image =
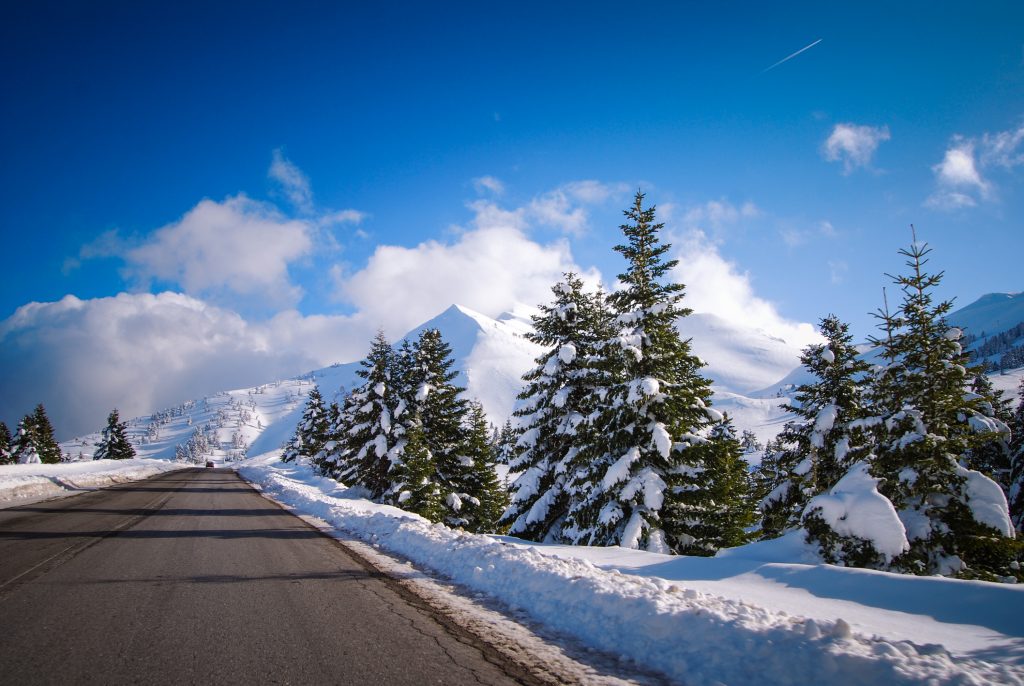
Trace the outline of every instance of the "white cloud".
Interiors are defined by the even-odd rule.
[[[675,255],[679,262],[672,274],[673,278],[686,286],[685,305],[697,312],[709,313],[740,326],[761,329],[769,334],[801,347],[821,339],[811,324],[790,321],[781,316],[774,305],[755,294],[749,275],[721,256],[715,243],[701,230],[691,230],[684,235],[671,237]]]
[[[1001,171],[1005,172],[1024,164],[1024,124],[1014,129],[993,133],[986,132],[979,137],[973,138],[957,135],[953,137],[941,161],[932,167],[936,183],[936,189],[925,201],[925,206],[940,210],[955,210],[977,206],[981,202],[991,202],[997,198],[995,183],[985,177]]]
[[[629,190],[625,184],[607,184],[592,180],[584,180],[565,184],[553,190],[535,197],[524,209],[524,215],[541,224],[559,229],[567,234],[578,237],[587,232],[589,217],[585,206],[600,204],[610,199],[617,198]]]
[[[760,216],[761,212],[754,203],[749,201],[737,206],[724,199],[709,201],[703,204],[688,208],[683,215],[682,222],[687,226],[706,229],[710,228],[718,230],[729,225],[735,224],[744,219],[752,219]]]
[[[472,229],[462,233],[453,244],[427,240],[414,247],[379,246],[364,268],[343,280],[342,296],[354,306],[369,325],[382,327],[389,336],[399,335],[442,311],[453,303],[458,303],[494,317],[518,302],[533,304],[550,300],[550,287],[567,271],[581,271],[573,261],[568,243],[562,240],[543,245],[528,238],[524,232],[525,223],[521,212],[502,210],[489,203],[472,204],[477,213]],[[596,281],[599,276],[589,271],[587,278]]]
[[[969,141],[959,141],[955,146],[947,150],[943,161],[933,167],[935,173],[940,184],[955,187],[972,187],[982,191],[987,187],[987,183],[982,179],[974,159],[974,144]]]
[[[954,137],[952,144],[946,151],[943,160],[932,167],[936,180],[937,189],[926,201],[927,206],[941,210],[952,210],[975,206],[978,199],[990,199],[992,195],[992,185],[981,176],[975,154],[976,142],[960,137]]]
[[[822,152],[827,161],[842,161],[845,175],[859,167],[864,168],[869,166],[880,143],[891,138],[888,126],[874,127],[849,123],[838,123],[834,127],[830,135],[823,145]]]
[[[0,324],[0,384],[6,391],[0,395],[0,416],[14,422],[38,402],[44,403],[62,438],[98,429],[109,410],[117,406],[127,418],[212,392],[255,384],[312,369],[315,359],[294,346],[276,347],[267,331],[251,325],[234,312],[224,310],[182,294],[164,293],[158,295],[130,294],[84,301],[69,295],[59,302],[27,304]]]
[[[988,165],[997,165],[1009,169],[1024,164],[1024,124],[1016,129],[993,134],[985,133],[982,138],[981,145],[981,156],[984,163]]]
[[[474,178],[472,182],[475,190],[479,194],[490,192],[496,195],[502,195],[505,191],[505,186],[500,180],[492,176],[485,176]]]
[[[307,222],[284,217],[271,206],[238,195],[219,202],[203,200],[179,220],[156,231],[148,240],[124,254],[126,275],[144,288],[154,281],[178,284],[189,294],[237,298],[276,307],[291,305],[299,300],[303,291],[289,280],[288,264],[310,253],[313,247],[313,227]]]
[[[329,211],[318,216],[316,222],[318,226],[326,227],[344,224],[358,224],[362,222],[366,219],[366,213],[352,209],[335,211]]]
[[[299,211],[306,214],[313,213],[313,195],[308,177],[295,165],[283,156],[281,149],[274,149],[271,166],[268,171],[268,177],[276,181],[280,184],[287,199]]]

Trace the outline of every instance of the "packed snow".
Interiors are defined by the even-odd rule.
[[[237,464],[238,472],[279,502],[382,550],[406,559],[449,580],[471,594],[483,594],[550,630],[687,684],[913,684],[1024,683],[1024,587],[935,577],[916,577],[811,563],[815,555],[794,535],[721,552],[716,558],[678,557],[617,547],[593,548],[528,543],[511,537],[474,535],[454,530],[392,507],[370,503],[335,481],[314,476],[306,466],[280,463],[275,452]]]
[[[870,475],[867,463],[859,462],[829,491],[811,499],[805,510],[805,514],[815,512],[838,534],[857,538],[868,542],[889,561],[910,548],[904,528],[892,503],[877,491],[878,479]]]
[[[190,466],[164,460],[138,458],[127,460],[94,460],[73,463],[0,465],[0,508],[26,504],[54,498],[68,496],[117,484],[145,479],[167,471],[172,471]]]

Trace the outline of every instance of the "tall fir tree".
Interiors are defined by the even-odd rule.
[[[94,460],[107,459],[121,460],[134,458],[137,454],[127,436],[127,424],[120,421],[118,410],[114,408],[109,415],[107,425],[102,431],[101,439],[96,445],[96,450],[93,457]]]
[[[507,419],[500,429],[498,430],[492,442],[495,454],[495,461],[499,464],[506,465],[510,465],[518,454],[517,442],[521,432],[513,426],[511,419]]]
[[[365,382],[352,393],[353,411],[346,441],[349,445],[349,453],[344,470],[338,477],[349,486],[358,485],[366,489],[372,499],[379,500],[390,490],[392,465],[398,459],[394,453],[396,441],[392,431],[392,419],[398,395],[392,386],[393,350],[381,331],[373,341],[366,359],[361,362],[362,368],[356,372]]]
[[[353,456],[358,449],[355,444],[355,420],[356,412],[364,403],[356,397],[355,391],[343,395],[341,403],[337,408],[337,414],[332,414],[327,433],[327,438],[318,460],[321,471],[348,486],[356,485],[345,480],[353,478],[358,472]]]
[[[684,285],[664,281],[678,261],[663,259],[670,246],[658,238],[663,225],[655,222],[655,207],[643,208],[644,194],[637,191],[633,206],[624,212],[628,222],[620,226],[627,242],[614,248],[627,259],[628,269],[618,277],[623,287],[609,297],[620,333],[600,345],[607,386],[595,389],[602,408],[589,425],[590,437],[575,460],[571,486],[573,495],[563,535],[572,542],[590,545],[618,545],[662,552],[683,551],[700,544],[693,525],[704,516],[694,496],[706,482],[698,451],[690,449],[702,441],[697,434],[721,415],[708,409],[711,397],[710,382],[699,374],[703,363],[691,352],[689,340],[681,339],[675,327],[676,320],[692,313],[681,305]]]
[[[499,529],[499,521],[509,502],[508,494],[499,480],[495,467],[494,455],[489,437],[489,425],[482,405],[475,401],[469,403],[464,425],[464,439],[461,460],[468,468],[462,486],[462,510],[460,514],[466,521],[463,528],[474,533],[496,533]]]
[[[61,462],[61,454],[59,446],[54,437],[54,431],[43,405],[39,403],[30,415],[26,415],[23,421],[26,431],[30,434],[32,444],[41,462],[45,464],[55,464]]]
[[[0,465],[5,464],[10,464],[14,462],[13,454],[12,437],[11,433],[6,423],[0,421]]]
[[[335,461],[333,457],[339,436],[339,426],[341,422],[341,410],[337,402],[332,402],[327,406],[322,427],[323,434],[317,450],[311,457],[311,464],[317,475],[337,478],[337,473]]]
[[[282,462],[291,462],[301,457],[311,459],[319,453],[328,439],[329,423],[329,418],[327,410],[324,405],[322,396],[318,386],[314,386],[308,396],[305,408],[291,440],[282,455]]]
[[[520,474],[512,486],[512,503],[501,519],[511,534],[529,540],[557,540],[569,506],[568,484],[571,464],[578,452],[581,425],[596,408],[595,378],[600,372],[594,365],[598,345],[613,335],[611,315],[601,292],[587,293],[578,275],[567,273],[564,280],[553,287],[554,299],[552,305],[541,305],[539,314],[533,317],[534,329],[527,337],[548,350],[536,360],[537,366],[524,375],[525,387],[519,395],[521,406],[515,412],[521,429],[508,461],[510,471]],[[505,436],[513,432],[509,424]]]
[[[719,549],[742,545],[752,539],[751,529],[757,520],[756,503],[753,497],[751,478],[741,443],[737,438],[735,427],[726,413],[711,429],[707,441],[690,449],[700,453],[705,480],[702,489],[691,494],[692,505],[704,514],[688,526],[694,542],[687,547],[688,554],[714,555]]]
[[[801,356],[801,364],[816,380],[798,387],[793,402],[782,406],[786,411],[796,416],[796,420],[787,423],[777,439],[784,448],[777,458],[784,473],[762,503],[762,532],[773,537],[799,525],[805,507],[811,498],[832,488],[855,462],[864,457],[871,450],[871,434],[865,419],[868,413],[864,390],[870,366],[859,357],[847,325],[831,314],[820,321],[820,331],[826,342],[807,346]]]
[[[1003,391],[995,389],[985,372],[985,366],[973,370],[975,374],[969,390],[978,401],[977,410],[989,423],[988,437],[971,446],[961,460],[964,467],[981,472],[999,484],[1008,495],[1010,489],[1012,466],[1012,456],[1010,444],[1012,439],[1010,424],[1013,420],[1012,402],[1004,397]]]
[[[951,301],[935,303],[932,294],[943,278],[942,272],[931,274],[925,270],[931,248],[915,239],[911,247],[901,250],[910,273],[892,277],[904,295],[897,315],[882,317],[886,337],[878,340],[885,363],[875,374],[873,396],[880,414],[880,437],[870,468],[872,476],[880,480],[879,491],[892,502],[904,526],[910,550],[894,561],[897,569],[922,574],[1006,577],[1014,560],[1013,531],[1001,489],[990,478],[959,464],[964,455],[1000,433],[998,424],[985,414],[983,400],[970,392],[973,377],[982,371],[968,366],[968,357],[960,344],[961,331],[949,325],[945,318],[952,308]]]
[[[1024,379],[1022,379],[1018,391],[1018,403],[1010,423],[1012,437],[1010,445],[1011,459],[1011,471],[1008,495],[1009,506],[1012,520],[1018,532],[1024,531]]]
[[[20,421],[13,441],[12,456],[13,461],[18,464],[41,464],[42,460],[35,433],[32,426],[32,415],[28,415]]]
[[[464,485],[469,476],[471,467],[462,454],[465,439],[463,426],[467,411],[467,401],[460,396],[464,389],[453,384],[458,373],[452,369],[454,362],[451,357],[451,348],[436,328],[422,331],[412,348],[406,382],[414,403],[412,410],[422,424],[427,447],[435,463],[435,480],[439,487],[446,510],[445,522],[454,526],[462,526],[467,522],[461,514],[462,502],[460,494],[465,492]]]
[[[402,460],[396,469],[394,493],[394,501],[396,505],[406,510],[420,515],[433,522],[440,522],[446,515],[447,511],[441,493],[441,489],[435,479],[436,465],[430,452],[422,426],[418,420],[407,423],[405,439],[406,443]]]

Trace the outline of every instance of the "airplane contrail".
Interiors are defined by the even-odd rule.
[[[764,70],[762,74],[778,66],[815,46],[824,40],[820,38],[808,45],[793,53]]]

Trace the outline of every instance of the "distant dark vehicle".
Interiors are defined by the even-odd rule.
[[[207,469],[208,468],[213,468],[214,466],[214,462],[210,460],[208,460],[205,465]]]

